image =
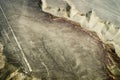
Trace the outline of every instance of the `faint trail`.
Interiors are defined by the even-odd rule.
[[[24,60],[30,72],[32,71],[32,69],[27,59],[26,58],[25,53],[24,53],[20,44],[11,26],[12,25],[10,25],[8,20],[5,14],[3,9],[2,8],[0,4],[0,8],[4,17],[5,17],[5,19],[12,33],[17,44],[22,54]]]

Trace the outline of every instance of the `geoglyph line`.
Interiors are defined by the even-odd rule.
[[[8,20],[5,14],[3,9],[2,8],[0,4],[0,8],[4,17],[5,17],[7,23],[10,29],[15,40],[22,54],[24,60],[30,72],[32,71],[32,69],[27,59],[26,58],[25,53],[24,53],[20,44],[11,26],[12,25],[10,25]]]

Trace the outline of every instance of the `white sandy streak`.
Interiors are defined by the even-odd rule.
[[[0,4],[0,8],[5,18],[10,29],[12,33],[17,44],[22,54],[24,60],[26,64],[27,65],[30,72],[32,71],[32,69],[27,59],[26,58],[25,53],[24,53],[20,44],[12,28],[10,25],[8,20],[5,14],[3,9],[2,8]]]

